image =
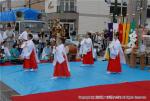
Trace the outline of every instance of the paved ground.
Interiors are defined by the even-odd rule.
[[[20,95],[12,89],[10,88],[2,82],[0,80],[0,101],[11,101],[11,96],[16,95]]]

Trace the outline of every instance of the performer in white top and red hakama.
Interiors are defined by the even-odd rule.
[[[23,68],[25,69],[25,71],[31,70],[29,71],[36,71],[38,67],[37,63],[39,63],[39,62],[36,52],[35,46],[32,40],[33,36],[32,34],[28,34],[28,41],[24,42],[24,44],[22,46],[23,50],[21,54],[21,58],[25,59],[24,60],[23,64]]]
[[[119,39],[118,38],[119,34],[117,33],[114,34],[114,39],[109,46],[109,53],[110,57],[108,61],[108,64],[107,69],[108,73],[121,73],[122,72],[121,63],[125,64],[125,62],[126,64],[124,55]]]
[[[82,61],[83,65],[93,65],[94,64],[93,51],[93,46],[92,41],[89,34],[91,33],[88,32],[85,39],[84,38],[82,42],[81,40],[81,46],[82,50],[81,48],[83,56]]]
[[[53,63],[54,67],[54,72],[53,76],[57,78],[58,77],[70,77],[71,76],[69,67],[68,63],[67,54],[66,56],[66,51],[65,47],[63,43],[64,43],[64,39],[62,38],[57,39],[60,41],[57,41],[57,45],[53,52],[54,54],[54,59]]]

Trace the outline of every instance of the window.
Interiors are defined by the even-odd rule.
[[[75,3],[76,5],[76,0],[58,0],[57,12],[76,12],[76,8]]]
[[[69,11],[69,2],[65,2],[65,11]]]
[[[123,3],[122,10],[122,15],[125,16],[126,16],[127,12],[127,4],[125,3]],[[118,16],[121,15],[121,4],[119,3],[117,4],[116,13]],[[114,3],[111,3],[110,9],[110,13],[112,13],[113,15],[114,11]]]
[[[71,1],[70,4],[70,11],[75,11],[75,2]]]
[[[62,12],[64,11],[64,1],[62,0],[60,3],[59,9],[61,13]]]
[[[147,12],[147,18],[150,18],[150,5],[148,5]]]

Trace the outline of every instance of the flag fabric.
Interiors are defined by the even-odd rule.
[[[135,47],[136,46],[135,42],[137,41],[137,35],[135,29],[129,36],[130,40],[128,44],[128,47]]]
[[[133,33],[135,30],[136,24],[134,20],[133,20],[130,27],[130,31],[129,35]],[[129,40],[130,42],[130,37]]]
[[[129,37],[130,25],[130,24],[129,21],[126,25],[126,30],[125,35],[125,39],[124,42],[125,40],[125,45],[129,44],[128,43]]]
[[[130,25],[130,29],[128,43],[127,42],[129,48],[130,47],[135,47],[136,46],[135,43],[137,41],[137,37],[136,39],[137,35],[135,29],[136,25],[135,20],[134,22],[134,18]]]
[[[114,39],[113,38],[113,23],[108,23],[108,30],[109,28],[108,35],[110,40]]]
[[[118,28],[119,36],[119,40],[121,44],[123,40],[123,25],[124,24],[120,23]]]
[[[126,28],[127,27],[125,22],[124,24],[123,22],[123,33],[122,37],[123,35],[122,40],[122,44],[125,45],[125,40]]]
[[[104,57],[107,61],[108,60],[110,59],[110,53],[109,48],[106,48],[105,54]]]

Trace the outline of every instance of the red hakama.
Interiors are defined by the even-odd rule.
[[[63,63],[60,64],[57,60],[55,67],[54,68],[54,72],[53,76],[56,77],[70,77],[71,75],[69,70],[68,67],[66,59],[65,60]]]
[[[82,60],[83,64],[94,64],[94,60],[92,50],[88,52],[86,53],[88,54],[84,54],[83,57],[83,62]]]
[[[120,60],[120,56],[119,55],[115,58],[117,59],[111,59],[110,57],[108,64],[107,71],[110,72],[118,73],[121,72],[121,65]]]
[[[30,57],[28,58],[30,59],[24,59],[23,68],[26,69],[37,69],[38,66],[37,65],[35,54],[34,49],[31,53]]]

